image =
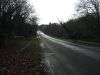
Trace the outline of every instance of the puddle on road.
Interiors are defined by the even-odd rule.
[[[41,69],[42,69],[43,75],[53,75],[53,71],[49,62],[47,59],[43,58],[40,65]]]
[[[45,47],[43,43],[40,43],[40,45],[44,50]]]
[[[42,42],[40,45],[42,47],[43,51],[41,54],[41,59],[40,66],[43,74],[41,75],[53,75],[53,66],[54,65],[50,64],[49,56],[53,55],[53,53],[51,53],[45,52],[45,46]]]

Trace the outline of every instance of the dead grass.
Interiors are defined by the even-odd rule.
[[[4,50],[2,51],[5,53],[1,54],[0,59],[0,63],[1,65],[5,65],[6,69],[0,70],[0,75],[40,75],[40,53],[41,49],[39,45],[39,40],[37,39],[15,39],[17,40],[12,40],[12,41],[9,46],[8,48],[5,48],[1,50],[0,51]],[[19,54],[18,55],[18,50],[16,54],[16,51],[18,49],[19,49],[27,44],[29,41],[33,41],[32,42],[29,47],[27,47],[24,51]]]

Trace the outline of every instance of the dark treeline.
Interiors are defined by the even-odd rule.
[[[57,37],[61,37],[75,39],[96,39],[94,38],[99,39],[100,37],[100,30],[97,20],[96,15],[95,17],[94,13],[90,13],[92,14],[88,14],[80,17],[76,19],[72,19],[68,21],[63,23],[61,21],[59,24],[55,23],[51,23],[48,25],[41,25],[40,28],[43,32],[49,35]]]
[[[32,11],[32,7],[28,4],[26,0],[0,0],[0,45],[4,45],[5,44],[5,40],[13,38],[15,36],[23,36],[25,37],[36,36],[37,22],[37,18],[36,16],[30,17],[31,12],[32,13],[35,13],[35,11]]]
[[[56,23],[51,23],[48,25],[43,25],[39,26],[39,29],[42,31],[46,34],[50,35],[54,37],[63,37],[61,38],[65,37],[66,32],[65,32],[64,28],[60,25]]]
[[[66,22],[62,24],[61,24],[65,29],[68,34],[69,34],[69,38],[78,39],[82,39],[95,38],[99,38],[100,37],[100,33],[98,32],[100,32],[98,22],[97,24],[97,19],[94,14],[87,14],[87,15],[80,17],[76,19],[72,19],[67,22]]]

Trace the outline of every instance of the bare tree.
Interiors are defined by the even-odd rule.
[[[0,0],[0,37],[3,37],[1,38],[0,39],[0,41],[5,40],[4,38],[6,37],[8,40],[8,36],[10,39],[15,33],[13,32],[17,32],[15,31],[21,32],[19,31],[17,30],[19,30],[19,29],[23,31],[25,26],[28,26],[28,24],[25,24],[26,21],[29,17],[30,13],[32,13],[31,7],[27,2],[27,0]],[[0,42],[1,44],[5,42]],[[21,28],[18,28],[19,27]]]
[[[76,7],[78,7],[75,9],[79,12],[87,14],[90,13],[94,13],[99,14],[100,9],[99,11],[100,5],[100,1],[98,0],[80,0]]]
[[[87,14],[91,14],[95,16],[97,20],[98,25],[100,28],[99,24],[100,24],[99,20],[100,22],[100,0],[80,0],[76,7],[77,7],[76,10],[78,12],[86,15]]]
[[[82,13],[88,14],[89,12],[89,10],[87,0],[80,0],[76,7],[77,7],[76,10],[77,12]]]
[[[96,15],[98,24],[100,24],[99,22],[100,18],[99,20],[100,14],[99,16],[100,12],[100,8],[99,10],[100,6],[100,1],[98,0],[90,0],[90,1],[92,4],[94,8]]]

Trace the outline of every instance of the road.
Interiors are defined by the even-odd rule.
[[[45,34],[41,32],[39,32],[40,37],[41,41],[41,47],[43,48],[43,52],[42,54],[44,58],[42,62],[44,62],[48,67],[46,68],[49,74],[47,75],[100,75],[100,48],[98,47],[94,47],[81,45],[74,43],[62,40],[61,40],[48,36]]]

